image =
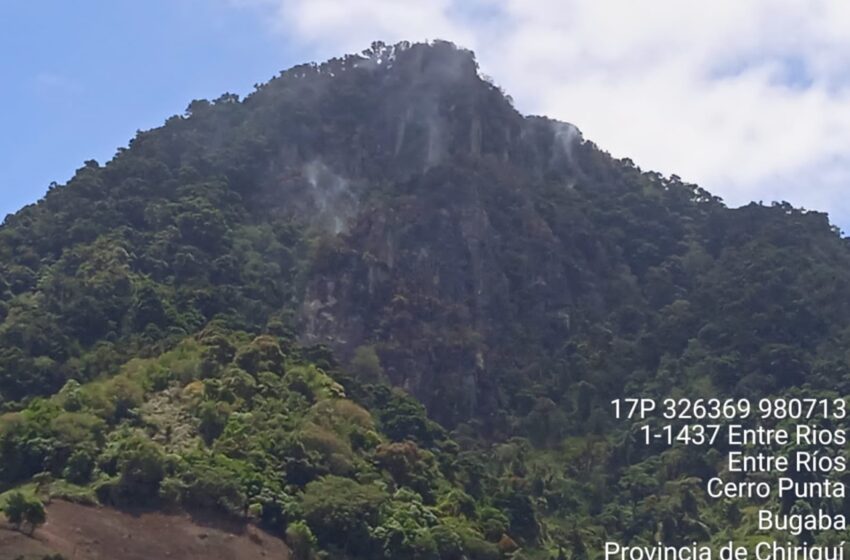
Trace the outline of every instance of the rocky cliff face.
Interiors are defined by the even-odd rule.
[[[448,44],[377,46],[363,58],[334,61],[313,71],[333,82],[320,92],[335,107],[351,82],[367,81],[378,93],[366,95],[339,118],[355,121],[347,140],[322,138],[317,149],[290,163],[291,179],[271,180],[263,188],[270,196],[277,189],[291,192],[292,185],[307,182],[295,200],[317,196],[322,199],[307,215],[337,237],[325,243],[307,278],[299,313],[302,337],[305,342],[329,344],[347,358],[361,345],[376,346],[388,378],[445,412],[444,420],[465,418],[495,406],[500,399],[494,378],[503,361],[518,356],[501,356],[497,335],[505,333],[505,326],[533,313],[554,320],[566,334],[579,280],[556,235],[536,207],[534,185],[549,181],[568,191],[581,173],[576,160],[584,142],[574,126],[540,118],[525,118],[518,114],[497,88],[480,77],[472,54]],[[535,293],[536,309],[521,309],[520,298]],[[523,229],[523,241],[505,239],[516,226]],[[338,150],[327,145],[334,141],[347,147]],[[297,79],[310,79],[296,70]]]
[[[362,54],[290,68],[243,100],[231,95],[191,103],[186,113],[140,135],[105,166],[89,161],[66,186],[53,188],[44,201],[9,218],[0,235],[0,397],[13,400],[58,388],[66,378],[91,378],[136,353],[163,346],[216,320],[250,331],[268,329],[293,333],[304,343],[330,345],[345,366],[368,354],[371,372],[411,391],[446,425],[481,417],[487,429],[512,434],[517,422],[556,411],[592,424],[594,406],[631,383],[713,383],[745,392],[755,385],[782,387],[801,377],[778,372],[816,370],[819,352],[842,337],[847,305],[821,302],[849,302],[850,268],[846,246],[822,214],[797,210],[786,204],[730,210],[700,187],[639,170],[631,161],[611,159],[570,124],[519,114],[500,89],[479,75],[473,53],[444,42],[373,46]]]

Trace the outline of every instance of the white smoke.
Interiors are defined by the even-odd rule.
[[[553,147],[549,165],[553,167],[563,166],[565,164],[572,167],[576,165],[575,154],[575,147],[585,141],[579,129],[572,124],[559,121],[548,121],[552,129],[553,139]]]
[[[353,191],[349,180],[336,174],[331,170],[319,159],[315,159],[304,165],[302,172],[305,179],[311,187],[309,191],[314,207],[315,214],[310,221],[335,234],[340,234],[347,230],[351,220],[356,214],[358,206],[357,196]]]

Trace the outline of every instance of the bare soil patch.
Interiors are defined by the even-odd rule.
[[[172,515],[154,511],[127,512],[109,508],[85,506],[63,501],[53,501],[47,508],[48,521],[30,537],[13,530],[7,525],[0,523],[0,560],[33,559],[41,560],[45,555],[59,553],[68,560],[144,560],[161,559],[190,560],[289,560],[289,551],[283,541],[250,525],[233,522],[213,516],[193,517],[186,514]]]

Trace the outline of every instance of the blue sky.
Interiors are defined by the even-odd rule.
[[[673,0],[653,0],[652,9],[634,0],[252,0],[146,0],[142,2],[95,0],[29,0],[0,2],[0,77],[0,217],[40,197],[51,181],[65,182],[86,159],[107,160],[136,133],[183,111],[193,98],[214,98],[226,91],[243,94],[294,64],[362,50],[372,41],[449,39],[476,51],[483,72],[497,81],[525,113],[545,114],[577,125],[585,136],[618,157],[629,157],[642,167],[698,183],[734,206],[754,201],[786,200],[799,207],[828,211],[834,223],[850,230],[850,38],[850,5],[843,0],[715,0],[698,4]]]
[[[0,3],[0,76],[4,76],[0,104],[0,217],[38,199],[52,180],[63,184],[86,159],[109,160],[118,146],[125,146],[137,130],[158,126],[170,115],[181,113],[193,98],[213,98],[226,91],[247,94],[255,83],[266,80],[307,55],[263,23],[255,12],[235,8],[229,4],[203,0],[146,0],[142,3],[110,0],[29,0]]]

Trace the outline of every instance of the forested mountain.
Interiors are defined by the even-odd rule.
[[[89,160],[66,185],[54,185],[42,201],[8,217],[0,229],[0,438],[0,491],[45,478],[54,492],[120,506],[142,502],[160,507],[216,508],[286,535],[296,557],[309,558],[322,550],[333,558],[593,558],[603,534],[627,541],[702,540],[748,527],[745,505],[705,503],[699,481],[718,469],[718,457],[642,447],[610,417],[609,400],[620,395],[758,396],[789,391],[809,393],[850,392],[850,246],[823,214],[779,204],[731,208],[699,187],[611,157],[569,124],[518,113],[501,90],[479,74],[473,54],[444,41],[427,44],[374,45],[362,54],[291,68],[247,96],[195,101],[159,128],[140,133],[105,166]]]

